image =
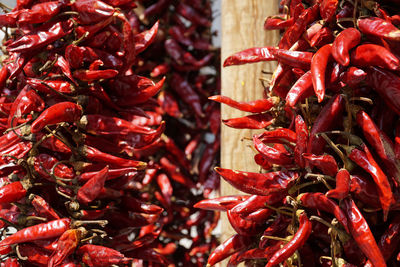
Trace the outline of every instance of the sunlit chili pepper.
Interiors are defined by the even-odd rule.
[[[213,251],[208,259],[207,266],[212,266],[228,257],[236,252],[240,251],[240,250],[244,249],[250,244],[251,240],[250,238],[246,236],[242,236],[238,234],[236,234],[226,240],[221,244]]]
[[[228,182],[233,186],[238,189],[242,191],[250,194],[263,195],[267,195],[273,192],[277,192],[286,190],[290,184],[298,178],[298,174],[294,172],[287,172],[281,171],[266,173],[257,173],[238,171],[230,170],[217,167],[215,170],[219,174]]]
[[[335,39],[332,45],[332,55],[335,60],[340,64],[344,66],[345,66],[349,65],[350,61],[349,52],[351,49],[359,44],[361,40],[361,35],[359,31],[357,29],[353,28],[348,28],[339,33],[339,34]]]
[[[344,209],[343,209],[349,219],[348,222],[349,229],[352,236],[357,243],[358,246],[371,262],[375,266],[386,266],[385,261],[379,248],[369,227],[367,222],[364,218],[362,214],[351,198],[347,198],[343,200]]]
[[[312,229],[312,225],[304,211],[299,212],[299,222],[300,223],[299,228],[291,240],[280,249],[276,252],[274,254],[268,262],[266,266],[269,267],[276,265],[284,261],[294,253],[298,248],[302,247],[307,240],[311,233]]]
[[[244,117],[234,118],[222,120],[223,123],[228,126],[234,128],[241,129],[245,128],[252,129],[260,129],[265,128],[270,125],[275,121],[275,118],[269,113],[258,113],[260,114],[249,115]]]
[[[325,73],[328,63],[332,56],[332,44],[327,44],[321,48],[316,52],[312,58],[311,63],[311,71],[312,81],[315,93],[318,99],[318,102],[322,102],[324,98],[325,94]]]

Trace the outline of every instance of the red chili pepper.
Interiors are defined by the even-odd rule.
[[[106,70],[78,70],[74,71],[73,76],[73,77],[82,81],[90,82],[95,80],[104,79],[109,79],[113,78],[118,75],[118,71],[113,69],[110,69]]]
[[[46,22],[58,14],[63,6],[64,6],[64,3],[56,1],[51,1],[53,2],[49,2],[39,3],[32,6],[31,9],[21,13],[18,18],[18,23],[31,23],[29,24],[37,23],[41,23]]]
[[[160,91],[164,84],[166,78],[164,76],[161,80],[154,84],[152,84],[145,88],[140,90],[135,91],[130,93],[129,98],[130,99],[123,99],[125,98],[118,99],[117,104],[121,106],[125,106],[130,107],[134,105],[140,104],[145,102],[155,95]]]
[[[297,139],[296,133],[289,129],[285,128],[279,128],[274,130],[268,131],[266,131],[258,135],[256,135],[258,139],[264,143],[272,143],[270,144],[276,143],[292,145],[294,145],[290,143],[295,143]]]
[[[366,145],[363,144],[362,147],[363,151],[357,149],[353,149],[350,151],[348,153],[349,158],[366,171],[371,175],[377,187],[378,192],[381,205],[384,215],[384,220],[386,221],[389,209],[393,201],[393,196],[390,184],[387,177],[376,162],[370,152]]]
[[[266,18],[264,24],[264,29],[267,30],[283,30],[293,25],[294,21],[294,19],[292,18],[286,19],[282,16],[275,16]]]
[[[268,161],[272,164],[286,165],[290,165],[293,161],[293,158],[291,154],[285,151],[280,151],[277,149],[273,147],[268,146],[262,142],[257,135],[253,135],[253,142],[254,146],[258,152],[260,152],[264,157],[268,159]]]
[[[224,67],[235,65],[240,65],[249,63],[253,63],[263,61],[271,61],[276,60],[273,52],[277,50],[275,47],[256,47],[248,49],[236,53],[230,56],[226,59],[225,60],[223,66]]]
[[[323,20],[327,22],[331,22],[335,17],[335,14],[340,1],[336,0],[322,0],[320,4],[320,13]]]
[[[381,38],[388,39],[386,40],[399,41],[400,39],[400,30],[395,26],[389,22],[383,19],[375,17],[368,17],[370,18],[366,18],[358,19],[357,24],[358,22],[358,27],[361,32],[368,35],[372,35]]]
[[[388,261],[392,256],[394,252],[396,252],[398,247],[400,243],[400,234],[399,230],[400,226],[400,216],[397,214],[394,218],[390,223],[390,224],[383,234],[382,234],[380,239],[377,245],[378,245],[379,248],[385,261]],[[363,266],[366,267],[371,267],[373,266],[371,262],[372,261],[367,261],[367,263]]]
[[[282,192],[272,193],[267,196],[260,196],[254,195],[242,200],[241,202],[237,204],[232,208],[230,210],[235,213],[243,215],[247,215],[250,213],[260,209],[265,208],[265,204],[271,205],[275,205],[281,202],[284,198],[286,194],[285,190]]]
[[[334,176],[337,174],[338,170],[338,165],[337,167],[336,159],[332,156],[328,154],[321,155],[317,156],[312,154],[306,153],[303,154],[303,156],[309,164],[318,168],[322,173],[330,176]]]
[[[7,46],[7,50],[10,52],[29,52],[38,49],[42,48],[47,45],[63,37],[68,34],[72,29],[72,21],[68,20],[70,21],[59,22],[53,25],[47,29],[39,30],[35,33],[30,35],[25,35],[19,38]]]
[[[238,171],[220,168],[218,167],[214,170],[219,174],[228,182],[233,186],[241,191],[251,194],[260,195],[267,195],[273,192],[277,192],[286,190],[292,182],[293,182],[297,179],[299,175],[294,172],[289,172],[279,171],[267,173],[258,173]]]
[[[56,94],[57,92],[65,94],[71,94],[75,92],[75,87],[70,83],[66,81],[60,80],[42,80],[35,78],[28,78],[26,81],[29,86],[36,90],[37,90],[42,93],[49,94]]]
[[[311,71],[312,81],[315,93],[318,99],[318,102],[322,102],[324,98],[325,94],[325,78],[326,68],[332,56],[332,44],[327,44],[321,48],[316,52],[312,58],[311,63]]]
[[[329,43],[333,43],[332,42],[334,38],[332,31],[329,27],[324,27],[316,33],[311,39],[310,41],[310,45],[313,47],[321,47]]]
[[[39,216],[46,218],[49,220],[54,220],[61,219],[60,217],[48,203],[43,198],[38,195],[32,195],[28,198],[31,199],[31,203],[32,205],[35,209]]]
[[[252,221],[242,217],[241,215],[234,213],[229,210],[227,212],[227,216],[230,223],[233,229],[240,235],[245,236],[249,236],[258,235],[263,230],[264,226],[265,218],[264,218],[263,222],[259,223]]]
[[[386,266],[386,263],[370,229],[367,222],[364,218],[362,214],[351,198],[347,198],[342,201],[344,206],[343,210],[347,215],[348,219],[348,224],[350,232],[359,247],[375,267]]]
[[[243,117],[227,119],[221,121],[229,127],[235,128],[238,129],[260,129],[265,128],[270,125],[275,121],[275,118],[269,113],[258,113],[260,114],[256,114]]]
[[[305,164],[305,162],[303,158],[306,151],[309,137],[308,129],[303,119],[300,115],[297,115],[295,120],[296,140],[296,145],[294,151],[294,157],[296,164],[297,164],[303,168],[304,168]]]
[[[5,85],[8,78],[8,73],[9,75],[8,69],[4,66],[3,66],[0,71],[0,90],[4,88]]]
[[[48,108],[40,114],[40,116],[32,123],[31,132],[36,133],[40,132],[45,126],[62,122],[68,122],[72,123],[73,122],[78,121],[82,114],[82,110],[80,106],[71,102],[62,102],[54,105]]]
[[[161,165],[165,170],[168,174],[170,178],[179,183],[190,188],[195,188],[196,186],[191,177],[188,176],[181,172],[180,168],[165,157],[163,157],[159,160]]]
[[[215,95],[217,96],[212,96],[208,98],[208,99],[221,103],[226,104],[229,106],[243,111],[255,113],[259,113],[267,111],[274,107],[277,102],[277,98],[273,97],[266,99],[262,99],[246,102],[239,102],[232,99],[228,97],[219,95]]]
[[[101,1],[97,0],[78,0],[72,3],[72,10],[79,12],[79,17],[78,21],[82,24],[93,24],[104,20],[108,18],[114,14],[114,8]]]
[[[251,239],[250,238],[246,236],[242,236],[238,234],[235,234],[226,240],[221,244],[213,251],[209,257],[207,262],[207,266],[212,266],[225,259],[233,254],[246,248],[250,245],[251,241]]]
[[[231,209],[241,202],[249,198],[249,196],[243,195],[234,195],[230,196],[226,196],[210,199],[205,199],[200,201],[193,206],[197,208],[209,210],[222,211],[226,211]]]
[[[190,6],[185,4],[182,2],[180,2],[174,11],[181,15],[188,20],[193,23],[196,24],[206,27],[210,27],[211,25],[211,20],[210,22],[207,18],[200,14],[194,9]]]
[[[384,164],[387,169],[387,172],[398,181],[400,181],[400,163],[396,157],[394,145],[388,136],[381,130],[377,126],[373,121],[368,115],[365,111],[359,111],[356,116],[357,124],[362,128],[364,135],[368,142],[374,149]]]
[[[312,231],[312,225],[304,211],[299,214],[299,221],[300,223],[298,231],[294,235],[292,239],[281,248],[277,251],[274,254],[268,262],[266,267],[271,267],[276,265],[284,261],[294,253],[298,249],[302,247],[307,240],[310,235]]]
[[[293,85],[290,89],[286,96],[286,102],[289,106],[294,107],[299,102],[306,98],[311,96],[314,94],[311,71],[308,71],[298,79]]]
[[[350,176],[349,172],[345,169],[341,169],[337,172],[336,177],[336,188],[328,191],[325,195],[330,198],[334,198],[340,200],[344,199],[349,193],[350,191]]]
[[[279,241],[277,243],[273,245],[266,248],[254,248],[249,250],[238,252],[232,255],[227,266],[230,267],[236,266],[240,263],[246,260],[254,260],[258,259],[263,260],[270,260],[273,255],[279,250],[283,242]]]
[[[159,24],[158,20],[152,27],[151,29],[138,34],[134,36],[135,46],[135,50],[136,54],[138,54],[145,50],[154,40],[156,37],[158,30]]]
[[[9,116],[8,121],[8,127],[14,127],[17,125],[19,117],[21,119],[23,115],[28,114],[34,111],[37,112],[41,112],[44,108],[45,104],[43,100],[35,91],[30,89],[29,86],[25,86],[18,95],[11,107]]]
[[[297,67],[303,69],[308,70],[310,67],[313,55],[311,52],[295,51],[281,49],[277,49],[273,51],[272,52],[272,53],[279,62],[286,65],[293,67]]]
[[[46,250],[34,245],[28,244],[21,244],[18,246],[18,250],[22,257],[26,257],[28,262],[32,264],[36,264],[40,266],[47,266],[51,253]]]
[[[398,70],[400,63],[399,59],[387,49],[385,47],[373,44],[364,44],[357,47],[352,51],[351,56],[351,63],[356,66],[363,67],[375,66],[391,70]]]
[[[81,154],[91,161],[105,163],[105,164],[109,164],[116,167],[131,167],[139,169],[137,170],[143,169],[148,165],[144,162],[140,161],[130,160],[118,157],[99,151],[99,150],[89,146],[84,146],[80,148],[80,150]]]
[[[135,212],[153,214],[160,214],[163,210],[162,208],[156,205],[152,204],[148,204],[136,198],[129,196],[130,195],[125,195],[122,199],[122,205],[127,209]]]
[[[7,237],[0,242],[0,246],[5,246],[20,243],[28,242],[36,240],[52,238],[57,237],[61,235],[70,228],[71,220],[67,218],[56,220],[28,227],[27,227]]]
[[[107,178],[108,172],[108,167],[104,168],[98,172],[98,174],[94,176],[89,180],[78,190],[77,195],[77,200],[82,203],[86,205],[97,198],[100,194],[103,188],[104,188],[104,184]]]
[[[347,232],[349,232],[348,224],[348,220],[345,213],[344,212],[336,203],[328,198],[322,193],[302,193],[304,194],[300,194],[297,198],[301,203],[304,206],[308,208],[321,210],[330,213],[334,215],[339,222],[340,222]]]
[[[0,203],[9,203],[18,201],[22,199],[26,195],[27,189],[28,186],[19,181],[15,182],[13,182],[4,186],[0,187]]]
[[[64,259],[74,252],[75,249],[78,245],[81,239],[84,235],[86,231],[84,228],[79,228],[77,229],[71,229],[64,232],[60,237],[57,242],[57,250],[54,251],[51,256],[48,263],[48,267],[50,267],[57,266],[62,263]]]
[[[316,134],[318,133],[327,131],[331,129],[337,119],[342,117],[342,113],[344,108],[344,98],[340,95],[336,95],[330,99],[328,103],[323,107],[315,121],[310,132],[310,136],[308,145],[307,152],[319,155],[323,149],[325,142],[321,137],[317,137]]]
[[[107,247],[87,244],[80,247],[77,251],[78,255],[82,255],[82,262],[90,266],[94,266],[98,267],[105,266],[103,267],[109,266],[115,264],[128,264],[133,259],[127,258],[121,253],[113,249]]]

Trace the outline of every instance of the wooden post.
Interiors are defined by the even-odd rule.
[[[279,35],[277,31],[265,31],[263,28],[264,21],[267,16],[277,14],[278,8],[278,1],[274,0],[222,0],[222,49],[221,54],[222,58],[222,62],[230,55],[234,53],[248,48],[260,46],[277,46]],[[222,68],[222,95],[228,96],[236,100],[243,101],[248,101],[258,99],[262,97],[263,88],[259,79],[262,75],[261,70],[269,71],[273,71],[276,66],[273,62],[260,63]],[[240,141],[245,137],[250,137],[256,131],[233,129],[222,124],[221,135],[221,167],[245,171],[258,171],[259,167],[255,164],[253,159],[254,153],[248,145],[252,145],[251,141],[244,140]],[[222,119],[245,116],[250,114],[244,112],[238,111],[232,108],[222,105]],[[221,223],[222,231],[221,241],[225,240],[234,233],[224,212]],[[239,192],[224,181],[221,184],[221,195],[237,194]],[[270,78],[270,76],[263,75],[265,77]],[[222,266],[227,266],[223,262]]]

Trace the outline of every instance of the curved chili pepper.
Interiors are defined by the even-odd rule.
[[[321,210],[329,213],[333,214],[342,225],[348,233],[349,231],[348,224],[348,220],[345,213],[344,212],[336,203],[328,198],[322,193],[302,193],[304,194],[300,194],[297,198],[301,203],[304,206],[308,208]]]
[[[361,34],[357,29],[353,28],[347,28],[339,33],[337,37],[336,35],[335,41],[333,41],[332,48],[332,55],[335,60],[340,64],[344,66],[348,66],[350,62],[350,59],[349,52],[351,49],[359,44],[361,40]]]
[[[375,17],[371,17],[367,18],[358,19],[357,23],[359,30],[363,33],[369,35],[371,35],[389,40],[398,41],[400,40],[400,30],[395,26],[389,22],[383,19]]]
[[[226,196],[210,199],[205,199],[200,201],[193,206],[197,208],[208,210],[222,211],[226,211],[231,209],[241,202],[249,198],[249,196],[245,195],[234,195],[230,196]]]
[[[336,120],[341,117],[344,107],[344,100],[343,96],[339,95],[334,95],[329,101],[322,109],[319,114],[314,123],[310,132],[310,136],[308,145],[307,150],[308,153],[312,153],[318,155],[320,154],[326,142],[320,137],[315,136],[317,133],[324,132],[330,130],[333,126]]]
[[[54,105],[48,108],[42,112],[36,120],[32,123],[31,130],[32,133],[37,133],[41,131],[45,126],[62,122],[68,122],[72,123],[73,122],[78,121],[82,114],[82,110],[80,106],[71,102],[62,102]]]
[[[331,22],[335,17],[335,14],[340,1],[336,0],[322,0],[320,4],[320,13],[323,20],[327,22]]]
[[[296,145],[294,151],[294,158],[296,163],[303,168],[304,168],[305,164],[305,162],[303,158],[306,151],[309,137],[308,129],[303,119],[300,115],[297,115],[295,121],[296,141]]]
[[[357,47],[352,51],[351,56],[351,63],[357,66],[363,67],[376,66],[386,69],[393,70],[398,70],[400,63],[399,59],[387,49],[385,47],[373,44],[364,44]]]
[[[317,156],[309,153],[306,153],[302,154],[304,158],[309,164],[318,168],[322,173],[330,176],[334,176],[336,175],[338,171],[338,167],[336,161],[336,159],[332,156],[328,154],[321,155]]]
[[[26,86],[21,91],[13,103],[10,110],[8,121],[8,127],[14,127],[18,124],[18,119],[22,117],[23,115],[28,114],[33,111],[40,112],[44,109],[45,104],[42,98],[33,90]]]
[[[281,248],[277,251],[274,254],[268,262],[266,267],[271,267],[278,264],[282,262],[292,255],[298,248],[302,247],[307,240],[311,233],[312,229],[312,225],[304,211],[299,214],[299,223],[300,223],[298,231],[294,235],[292,239]]]
[[[291,154],[285,151],[280,151],[277,149],[273,147],[268,146],[262,142],[257,135],[253,135],[253,142],[254,146],[258,152],[259,152],[266,158],[267,158],[270,163],[275,164],[284,165],[288,165],[292,163],[293,159]]]
[[[70,228],[71,220],[67,218],[56,220],[28,227],[25,228],[7,237],[0,242],[0,246],[6,246],[14,244],[28,242],[36,240],[52,238],[57,237],[61,235]]]
[[[334,198],[340,200],[344,199],[349,193],[350,191],[350,176],[349,172],[345,169],[341,169],[337,172],[336,177],[336,188],[328,191],[325,195],[330,198]]]
[[[7,47],[8,52],[27,52],[32,51],[36,49],[42,48],[47,45],[63,37],[68,34],[72,29],[72,21],[68,21],[60,22],[53,24],[50,28],[46,29],[40,30],[33,34],[23,36],[11,43]]]
[[[296,67],[304,69],[309,69],[312,61],[313,53],[309,52],[295,51],[281,49],[277,49],[273,51],[272,52],[272,53],[278,61],[284,64],[292,67]]]
[[[43,198],[38,195],[32,195],[34,196],[29,196],[29,199],[31,199],[31,203],[32,205],[35,209],[39,216],[46,218],[49,220],[54,220],[61,219],[60,217],[48,203]]]
[[[18,23],[28,23],[32,24],[35,23],[41,23],[46,22],[52,18],[59,13],[64,3],[57,1],[51,1],[49,2],[39,3],[32,6],[29,11],[21,12],[21,13],[18,17]]]
[[[340,77],[341,81],[348,86],[352,87],[356,87],[357,86],[363,81],[366,79],[367,74],[364,70],[356,68],[357,67],[349,67],[346,71],[341,74]]]
[[[94,176],[88,181],[78,190],[77,195],[77,199],[78,201],[87,205],[90,202],[94,200],[99,196],[101,192],[104,187],[104,184],[107,178],[108,172],[108,167],[104,168],[98,172],[98,174]]]
[[[157,34],[159,25],[159,24],[158,20],[152,27],[151,29],[140,33],[135,35],[134,38],[135,46],[135,50],[136,54],[138,54],[145,50],[154,40]]]
[[[348,221],[349,231],[359,247],[375,267],[386,266],[386,263],[370,229],[367,222],[364,218],[362,214],[351,198],[347,198],[342,201],[344,207],[343,209],[349,219]]]
[[[26,196],[27,190],[26,185],[19,181],[15,182],[13,182],[4,186],[3,185],[0,189],[0,203],[8,203],[15,202],[21,199]]]
[[[229,183],[236,188],[246,193],[258,195],[268,195],[273,192],[277,192],[286,190],[292,182],[293,182],[299,177],[298,173],[292,172],[287,172],[281,171],[266,173],[259,173],[247,172],[225,169],[217,167],[215,171],[219,174]]]
[[[74,93],[75,89],[75,87],[70,83],[66,81],[60,80],[43,80],[45,81],[35,78],[28,78],[26,81],[29,86],[36,90],[37,90],[42,93],[49,94],[54,94],[57,92],[65,94],[70,94]]]
[[[316,95],[318,99],[318,102],[322,102],[324,98],[325,94],[325,78],[326,68],[332,56],[332,44],[327,44],[319,49],[314,55],[311,61],[311,72],[313,87]]]
[[[72,3],[72,10],[79,12],[79,23],[84,24],[93,24],[106,19],[113,15],[115,10],[113,7],[101,1],[97,0],[78,0]]]
[[[236,213],[243,215],[246,215],[262,208],[265,208],[265,204],[272,205],[274,205],[282,201],[286,194],[285,190],[282,192],[272,193],[266,196],[261,196],[253,195],[246,199],[243,199],[240,203],[236,204],[233,208],[229,209],[233,212]]]
[[[296,133],[289,129],[285,128],[279,128],[274,130],[268,131],[266,131],[258,135],[257,136],[258,139],[264,143],[277,143],[286,144],[290,145],[290,143],[295,143],[297,139],[296,134]]]
[[[387,169],[387,172],[398,181],[400,181],[400,163],[396,157],[394,145],[388,136],[381,130],[377,126],[365,111],[360,110],[357,114],[356,117],[357,124],[362,128],[364,135],[368,142],[374,149],[384,164]]]
[[[28,244],[22,244],[18,246],[19,253],[20,253],[22,257],[26,257],[28,262],[33,264],[37,264],[41,266],[47,266],[51,253],[46,250],[34,245]]]
[[[244,117],[234,118],[222,120],[223,123],[228,126],[233,128],[240,129],[261,129],[266,127],[272,124],[275,120],[275,118],[269,113],[258,113],[260,114],[249,115]]]
[[[121,253],[113,249],[107,247],[87,244],[80,247],[77,251],[78,255],[82,255],[82,262],[92,267],[96,266],[100,267],[102,266],[106,267],[115,264],[127,264],[133,259],[127,258]]]
[[[314,92],[313,88],[311,71],[308,71],[300,77],[293,85],[288,92],[286,96],[286,102],[289,106],[293,107],[299,102],[308,97],[312,96]]]
[[[389,209],[393,201],[393,196],[391,187],[387,177],[376,162],[373,157],[366,145],[362,144],[363,151],[357,149],[353,149],[349,152],[348,157],[371,175],[377,187],[378,192],[381,205],[384,215],[384,220],[386,221]]]
[[[265,98],[247,102],[239,102],[232,99],[228,97],[219,95],[215,95],[208,98],[208,99],[221,103],[226,104],[229,106],[243,111],[255,113],[259,113],[267,111],[271,109],[277,103],[277,99],[273,97],[265,99]]]
[[[247,236],[243,236],[238,234],[235,234],[226,240],[215,249],[210,255],[207,262],[207,266],[212,266],[221,261],[225,259],[235,253],[244,249],[248,246],[249,246],[251,242],[251,238]]]
[[[180,2],[176,8],[175,11],[182,16],[193,23],[196,24],[206,27],[210,27],[211,26],[211,22],[208,19],[201,15],[194,9],[190,6],[185,4],[182,2]]]
[[[334,38],[332,31],[329,27],[324,27],[316,33],[311,39],[310,41],[310,45],[313,47],[320,47],[332,42]]]
[[[249,250],[238,252],[232,255],[227,266],[231,267],[236,266],[240,263],[246,260],[252,260],[257,259],[270,260],[273,255],[279,250],[283,242],[280,241],[275,244],[266,248],[254,248]]]
[[[234,213],[229,210],[227,212],[227,216],[230,223],[232,227],[239,235],[246,236],[251,236],[259,234],[263,230],[265,219],[260,223],[254,222],[256,221],[249,220],[236,213]]]
[[[161,80],[156,83],[149,86],[141,90],[138,90],[133,92],[129,95],[129,99],[122,98],[117,100],[117,104],[123,106],[131,107],[131,106],[143,103],[147,101],[159,92],[163,86],[166,78],[164,76]]]
[[[80,228],[76,229],[71,229],[64,232],[60,237],[57,242],[57,250],[54,251],[50,257],[48,264],[48,267],[51,267],[59,265],[64,259],[74,252],[75,249],[78,245],[81,239],[84,235],[86,231],[84,228]]]
[[[274,55],[273,53],[278,48],[272,47],[256,47],[248,49],[236,53],[232,55],[225,59],[223,66],[224,67],[235,65],[240,65],[249,63],[253,63],[263,61],[271,61],[276,60]]]

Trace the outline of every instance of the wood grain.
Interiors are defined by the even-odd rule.
[[[267,16],[277,14],[278,6],[278,1],[270,0],[222,0],[222,49],[221,53],[222,61],[234,53],[251,47],[273,45],[277,45],[279,36],[278,31],[265,31],[263,28],[264,21]],[[243,101],[248,101],[262,98],[263,88],[259,78],[262,77],[261,71],[273,71],[276,66],[273,62],[268,62],[222,68],[222,95],[228,96],[236,100]],[[221,134],[221,167],[235,169],[245,171],[259,171],[258,167],[254,162],[253,157],[255,154],[249,146],[252,142],[247,140],[241,141],[244,137],[251,137],[256,131],[233,129],[222,125]],[[223,241],[235,233],[231,227],[224,212],[222,215],[221,227],[222,231],[221,241]],[[245,116],[250,114],[222,105],[222,119]],[[232,187],[224,181],[221,184],[221,195],[229,195],[239,193]],[[262,75],[266,78],[270,78],[270,76]],[[226,267],[226,262],[221,265]]]

